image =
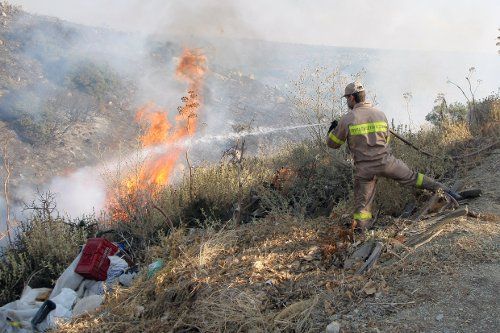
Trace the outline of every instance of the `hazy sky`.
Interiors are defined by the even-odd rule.
[[[105,26],[121,30],[177,34],[256,38],[273,41],[341,46],[354,46],[374,48],[473,51],[496,53],[499,47],[495,45],[500,26],[500,0],[416,0],[412,1],[390,0],[365,0],[349,1],[327,0],[204,0],[48,0],[10,0],[11,3],[20,5],[29,12],[55,16],[71,21],[91,25]]]

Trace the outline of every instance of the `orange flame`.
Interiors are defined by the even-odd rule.
[[[137,111],[135,119],[144,128],[144,133],[140,138],[141,143],[144,148],[161,145],[165,145],[167,148],[165,153],[154,156],[141,166],[138,174],[130,175],[121,181],[119,188],[115,190],[112,196],[108,195],[108,206],[114,219],[118,218],[123,220],[127,218],[129,209],[120,209],[120,202],[125,200],[130,203],[131,197],[144,192],[154,196],[153,189],[168,184],[170,178],[180,156],[184,150],[181,146],[175,144],[181,140],[194,135],[197,128],[198,114],[202,104],[201,92],[205,75],[207,70],[206,63],[206,57],[198,50],[185,49],[176,68],[176,77],[188,83],[188,95],[181,98],[183,104],[179,106],[174,125],[169,121],[167,111],[151,101]],[[133,206],[138,203],[132,200]]]

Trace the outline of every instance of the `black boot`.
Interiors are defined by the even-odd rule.
[[[450,196],[457,201],[463,200],[463,197],[458,193],[448,188],[443,191],[448,195]]]
[[[458,193],[449,188],[443,184],[429,177],[424,175],[422,183],[421,188],[433,191],[437,191],[438,189],[442,189],[446,194],[450,196],[457,201],[459,201],[463,199]]]

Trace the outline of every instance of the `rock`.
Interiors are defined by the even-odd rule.
[[[143,314],[145,310],[145,307],[141,305],[137,305],[139,306],[136,306],[134,313],[134,315],[136,318],[140,318]]]
[[[336,321],[332,321],[326,328],[326,333],[339,333],[340,331],[340,324]]]
[[[435,319],[438,321],[442,321],[444,317],[445,316],[441,313],[437,315]]]
[[[104,300],[104,296],[102,295],[90,295],[92,296],[85,297],[79,300],[78,300],[73,309],[73,316],[77,317],[86,314],[90,314],[96,312],[97,308],[102,304]]]
[[[0,45],[1,47],[4,43],[1,39],[0,41]]]
[[[364,291],[366,295],[372,295],[376,293],[377,291],[377,286],[375,282],[370,280],[370,281],[367,282],[363,288],[362,291]]]

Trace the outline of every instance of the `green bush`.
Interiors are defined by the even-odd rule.
[[[109,67],[105,65],[96,63],[89,61],[83,61],[75,67],[68,77],[69,82],[75,89],[93,96],[101,101],[109,95],[114,94],[123,89],[123,87],[119,76]]]
[[[438,127],[444,125],[451,123],[464,122],[467,118],[467,113],[468,111],[467,106],[462,103],[458,102],[453,103],[448,105],[448,104],[443,94],[439,94],[435,101],[435,105],[432,111],[425,116],[425,120]]]

